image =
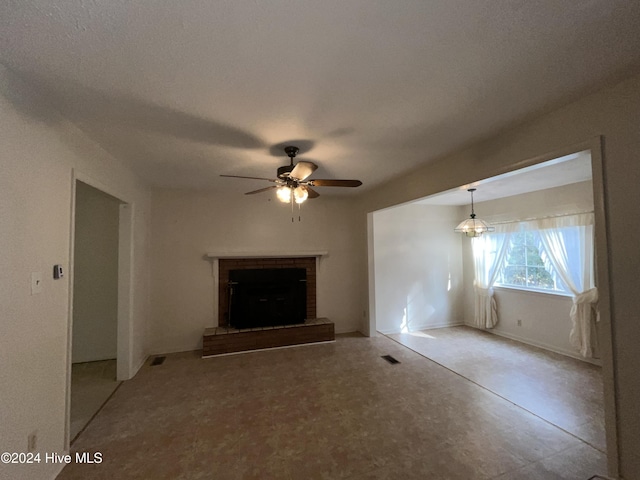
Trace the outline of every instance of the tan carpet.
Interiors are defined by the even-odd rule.
[[[386,337],[370,338],[354,336],[338,336],[336,343],[252,353],[203,360],[195,353],[169,355],[163,366],[144,366],[135,378],[123,384],[73,445],[73,451],[101,452],[104,460],[100,465],[68,465],[59,479],[426,479],[585,479],[605,471],[605,458],[601,452],[509,402],[438,365]],[[392,354],[401,364],[391,365],[379,356]]]

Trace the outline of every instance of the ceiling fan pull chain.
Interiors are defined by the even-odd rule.
[[[299,213],[298,220],[300,223],[301,219],[301,203],[298,203]]]

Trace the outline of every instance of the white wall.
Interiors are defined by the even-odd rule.
[[[72,363],[85,362],[117,358],[118,275],[119,211],[120,202],[116,199],[79,181],[76,187],[75,231],[74,254],[74,274]]]
[[[0,65],[0,210],[0,372],[0,451],[19,452],[27,450],[27,436],[37,430],[37,447],[40,452],[62,452],[65,447],[65,411],[68,359],[68,343],[70,275],[58,281],[52,278],[53,264],[61,264],[69,274],[71,237],[72,169],[76,169],[127,198],[135,207],[133,307],[133,363],[138,364],[144,359],[147,306],[146,272],[148,267],[145,242],[148,205],[148,194],[127,167],[117,162],[75,127],[47,106],[47,98],[25,89],[25,83]],[[0,478],[25,479],[50,478],[60,467],[42,462],[36,465],[19,466],[0,464]],[[30,296],[30,272],[43,272],[43,292]]]
[[[54,282],[49,275],[54,262],[68,266],[70,243],[71,168],[76,168],[133,201],[135,228],[133,330],[134,358],[141,360],[145,352],[147,260],[145,249],[148,206],[147,193],[127,167],[119,163],[45,105],[48,100],[21,90],[24,84],[0,67],[0,230],[0,396],[4,405],[0,411],[0,451],[24,451],[28,434],[38,429],[40,451],[62,451],[63,446],[69,279]],[[601,287],[611,291],[611,316],[615,375],[605,375],[607,394],[615,393],[618,415],[616,422],[622,476],[631,479],[640,471],[640,380],[636,367],[640,363],[637,276],[640,266],[640,254],[637,247],[640,224],[628,221],[629,214],[640,201],[640,164],[637,160],[640,142],[640,76],[636,76],[433,162],[367,192],[358,202],[360,215],[346,214],[352,203],[334,201],[335,207],[345,232],[322,233],[311,227],[314,234],[336,236],[329,248],[347,261],[344,268],[331,264],[333,284],[323,286],[325,296],[337,292],[338,304],[324,306],[327,317],[340,316],[345,303],[352,313],[341,322],[343,328],[357,319],[368,303],[363,291],[367,281],[367,245],[363,227],[366,213],[413,200],[547,159],[550,152],[569,153],[572,145],[583,144],[597,136],[603,136],[604,192],[602,197],[607,215],[606,235],[610,268],[609,284]],[[191,256],[226,245],[237,245],[215,221],[226,216],[220,209],[229,198],[213,198],[192,203],[198,207],[193,223],[202,220],[207,238],[174,237],[169,243],[156,245],[153,253],[171,250],[172,243],[189,251],[167,256],[170,264],[177,267],[181,279],[188,266],[201,267]],[[150,337],[158,347],[194,343],[192,333],[178,333],[183,328],[170,325],[170,321],[185,322],[188,330],[195,332],[193,324],[204,320],[187,308],[185,316],[160,311],[158,294],[169,285],[176,285],[179,292],[191,294],[174,279],[153,278],[160,283],[154,290],[154,313],[162,313]],[[12,478],[45,478],[56,468],[43,464],[14,469],[0,464],[0,476]],[[32,271],[44,272],[44,292],[38,295],[29,296],[29,276]],[[271,226],[247,209],[240,209],[247,219],[257,221],[269,242],[276,241]],[[170,209],[153,231],[159,234],[172,223],[184,223]],[[154,277],[173,274],[162,268],[162,258],[154,263]],[[259,241],[242,239],[239,246],[255,246]],[[189,218],[187,200],[177,207]],[[611,420],[612,401],[607,399],[607,421]],[[301,234],[316,247],[313,234]],[[176,332],[163,337],[166,326]],[[197,271],[197,280],[204,282],[202,271]],[[347,227],[349,218],[357,228]],[[237,231],[234,220],[231,229]]]
[[[603,194],[594,199],[598,216],[602,210],[598,206],[604,206],[608,223],[596,225],[596,235],[607,240],[608,254],[606,258],[610,265],[607,285],[600,285],[601,291],[612,304],[603,317],[604,322],[611,322],[613,336],[611,346],[615,362],[603,362],[606,414],[609,432],[617,433],[620,471],[625,478],[635,478],[640,470],[640,384],[637,372],[640,356],[637,341],[640,336],[640,327],[636,278],[640,267],[640,252],[637,247],[637,240],[640,236],[640,223],[628,221],[629,215],[640,202],[640,163],[637,158],[640,145],[640,75],[614,85],[459,151],[428,163],[366,193],[360,201],[362,215],[491,177],[558,156],[585,149],[586,142],[594,146],[596,137],[602,136]],[[609,435],[607,439],[611,465],[616,465],[616,437]],[[619,417],[612,417],[615,407]],[[368,273],[362,272],[363,282]],[[362,249],[368,245],[363,240]]]
[[[204,257],[207,252],[275,252],[328,251],[329,255],[321,259],[317,276],[317,316],[328,318],[335,323],[336,332],[352,332],[360,327],[363,314],[358,301],[358,240],[353,201],[326,195],[306,202],[301,211],[302,221],[298,222],[296,209],[295,222],[291,221],[291,208],[275,200],[275,195],[265,194],[249,196],[158,189],[153,192],[152,227],[152,254],[155,260],[152,267],[151,326],[151,351],[157,353],[192,350],[201,348],[203,329],[218,324],[213,315],[213,291],[212,262]]]
[[[374,213],[374,244],[376,327],[381,333],[393,333],[462,324],[462,268],[460,235],[453,232],[458,221],[456,207],[416,205],[404,205]]]
[[[499,334],[581,359],[578,351],[569,344],[569,334],[571,327],[569,312],[572,305],[571,297],[549,294],[528,292],[505,288],[495,287],[495,297],[498,308],[499,322],[494,329],[487,331]],[[476,211],[479,217],[491,223],[508,222],[563,214],[593,211],[593,191],[591,181],[587,181],[528,193],[476,204]],[[470,239],[464,238],[462,244],[464,275],[464,320],[466,324],[473,325],[474,309],[473,281],[474,277],[473,259]],[[459,215],[463,218],[468,212],[468,207],[461,207]],[[518,320],[522,322],[521,326],[516,325]]]

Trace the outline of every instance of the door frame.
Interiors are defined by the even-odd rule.
[[[78,180],[119,200],[118,252],[117,346],[117,381],[131,379],[133,364],[133,321],[132,303],[133,297],[133,274],[134,244],[133,240],[134,224],[134,204],[128,197],[117,190],[100,182],[78,170],[72,169],[71,181],[70,230],[68,279],[69,291],[69,303],[67,327],[67,353],[66,364],[67,370],[65,412],[65,449],[69,450],[71,440],[70,435],[71,413],[72,346],[73,335],[74,265],[75,231],[76,201],[76,187]]]

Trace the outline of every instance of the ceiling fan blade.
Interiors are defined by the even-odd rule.
[[[278,186],[271,186],[257,190],[249,192],[246,192],[245,195],[248,195],[255,194],[279,188]]]
[[[236,178],[251,179],[264,180],[272,182],[276,182],[276,180],[272,179],[265,178],[259,177],[239,176],[235,175],[220,175],[221,177]]]
[[[294,168],[289,175],[290,177],[301,181],[305,179],[313,173],[318,167],[317,165],[311,162],[301,161],[296,164]]]
[[[319,179],[314,179],[309,181],[309,185],[314,186],[323,186],[346,187],[357,187],[363,184],[358,180],[341,180]]]
[[[316,198],[320,196],[320,194],[316,191],[311,188],[312,187],[306,186],[301,187],[304,188],[308,193],[309,198]]]

